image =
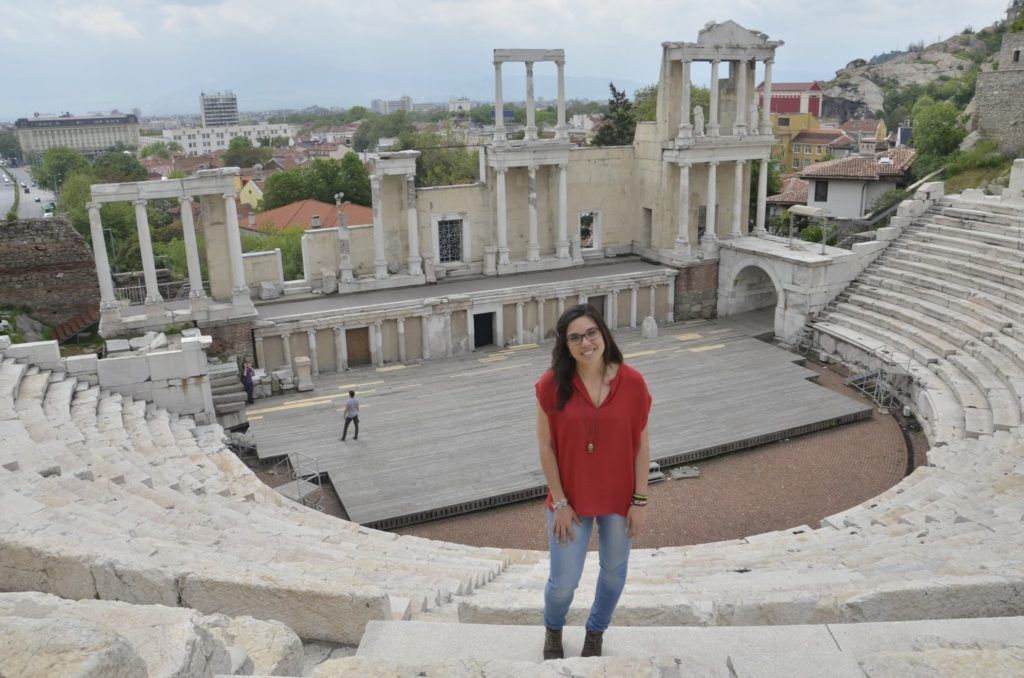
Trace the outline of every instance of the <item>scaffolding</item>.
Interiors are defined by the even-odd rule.
[[[319,511],[324,511],[322,478],[317,459],[300,453],[291,453],[279,461],[275,466],[287,465],[290,481],[275,488],[277,492],[294,501]]]
[[[870,351],[865,369],[861,372],[851,376],[844,380],[845,384],[854,388],[869,398],[879,407],[888,409],[901,404],[901,391],[896,385],[896,379],[898,375],[898,368],[892,351],[882,348],[877,348]],[[910,375],[910,364],[912,357],[908,355],[905,373]]]

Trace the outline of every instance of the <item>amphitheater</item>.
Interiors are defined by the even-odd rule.
[[[845,676],[1024,675],[1024,254],[1024,161],[1018,160],[1003,198],[972,191],[945,197],[936,185],[902,205],[889,246],[806,328],[813,351],[852,366],[883,367],[923,423],[931,445],[929,463],[880,496],[821,522],[728,542],[634,551],[628,585],[601,658],[539,662],[541,606],[547,555],[441,543],[364,528],[292,503],[262,484],[225,444],[223,429],[99,387],[57,359],[39,364],[5,339],[0,390],[0,675],[104,676],[300,675],[304,670],[304,642],[359,646],[354,655],[320,663],[316,676]],[[569,624],[581,625],[597,571],[591,558]],[[567,654],[578,653],[583,631],[576,625],[567,634]]]

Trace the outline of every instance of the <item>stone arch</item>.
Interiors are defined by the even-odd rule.
[[[775,307],[775,321],[774,326],[776,335],[780,335],[786,306],[786,293],[777,271],[762,258],[745,257],[727,268],[720,269],[718,303],[718,316],[725,316],[770,307]]]

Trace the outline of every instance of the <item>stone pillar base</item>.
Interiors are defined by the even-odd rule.
[[[689,257],[691,253],[691,247],[688,239],[677,238],[675,242],[675,248],[674,253],[676,257]]]
[[[506,247],[499,247],[497,250],[498,259],[497,261],[498,265],[508,265],[510,262],[509,256],[510,252],[510,249]]]
[[[387,260],[375,260],[374,264],[375,270],[374,277],[377,279],[385,279],[389,276],[387,269]]]
[[[423,275],[422,265],[422,261],[421,257],[417,256],[415,257],[410,257],[408,260],[409,274],[416,276]]]
[[[705,258],[717,258],[719,248],[717,236],[711,233],[706,233],[701,241],[701,247],[705,254]]]
[[[493,246],[484,246],[484,268],[483,273],[487,276],[497,276],[497,268],[496,264],[497,260],[497,247]]]
[[[527,248],[527,261],[536,262],[540,260],[540,251],[539,244],[529,244]]]
[[[570,259],[570,244],[568,240],[561,240],[556,243],[556,259]]]

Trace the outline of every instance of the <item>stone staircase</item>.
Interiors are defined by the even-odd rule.
[[[246,395],[237,364],[233,359],[222,363],[208,362],[208,374],[210,381],[214,407],[218,423],[226,430],[234,430],[244,427],[248,421],[246,414]]]
[[[851,365],[885,362],[902,383],[932,443],[928,463],[878,497],[823,520],[820,526],[801,526],[727,542],[633,551],[628,582],[601,658],[539,663],[542,591],[547,578],[547,554],[475,548],[377,532],[300,507],[262,485],[224,446],[221,426],[196,426],[193,421],[52,371],[6,359],[0,368],[0,591],[41,591],[84,602],[120,601],[133,607],[157,605],[282,622],[301,638],[361,645],[357,656],[321,665],[316,676],[423,675],[845,676],[1024,675],[1024,431],[1020,425],[1024,408],[1024,207],[945,198],[917,219],[811,326],[812,343]],[[567,651],[575,652],[597,578],[597,560],[589,558],[569,620]],[[55,628],[15,616],[4,628],[31,643]],[[237,648],[231,671],[247,670]]]

